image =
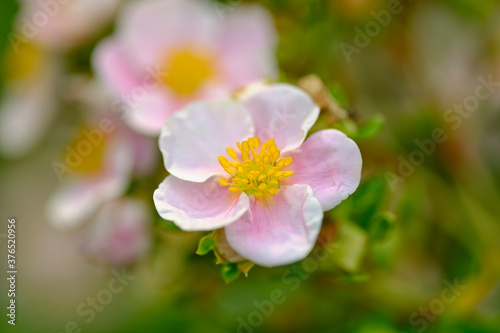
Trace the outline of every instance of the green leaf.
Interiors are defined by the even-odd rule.
[[[237,263],[237,266],[240,271],[247,277],[249,272],[255,265],[253,262],[249,261],[245,261],[243,262]]]
[[[370,279],[370,275],[369,275],[365,273],[353,273],[355,274],[350,274],[343,276],[338,280],[343,283],[358,283],[367,281]]]
[[[353,205],[356,208],[352,215],[352,219],[358,223],[359,225],[368,230],[370,222],[377,214],[381,206],[384,201],[387,189],[387,184],[385,178],[382,176],[375,176],[367,181],[358,188],[356,192],[352,195]]]
[[[380,215],[379,215],[372,220],[369,227],[369,234],[370,240],[375,241],[382,241],[386,239],[391,231],[395,228],[396,216],[391,212],[386,212]]]
[[[13,22],[16,17],[16,13],[19,7],[18,2],[13,0],[2,1],[2,9],[0,12],[0,61],[4,61],[5,53],[8,47],[13,47],[13,43],[18,42],[16,36],[20,36],[16,33],[12,32],[13,26]],[[5,76],[5,72],[6,68],[4,67],[0,69],[0,91],[4,84]],[[0,68],[5,63],[0,62]]]
[[[336,264],[347,272],[354,273],[358,271],[365,251],[367,240],[367,236],[363,229],[350,221],[338,222],[338,235],[332,244],[335,250],[332,254],[332,259]]]
[[[168,231],[174,231],[179,232],[177,231],[182,231],[180,228],[171,221],[168,221],[161,219],[159,223],[161,227]]]
[[[207,254],[214,249],[215,245],[212,234],[209,234],[209,235],[202,237],[199,242],[198,247],[196,254],[201,255],[205,255]]]
[[[381,115],[377,115],[372,118],[362,125],[357,136],[356,135],[356,140],[359,141],[370,139],[374,137],[380,133],[384,127],[385,121],[384,117]]]
[[[223,280],[228,284],[234,281],[240,276],[241,272],[237,265],[238,264],[231,263],[227,263],[222,265],[221,272]]]
[[[218,251],[216,247],[215,247],[213,251],[214,254],[216,258],[216,262],[217,266],[219,264],[224,264],[228,262],[218,253]]]
[[[352,195],[328,214],[334,216],[334,219],[340,219],[353,221],[368,231],[370,223],[374,217],[380,214],[380,210],[385,201],[387,190],[387,183],[383,175],[376,175],[364,181]]]
[[[358,136],[358,128],[355,122],[348,118],[337,123],[332,127],[342,132],[348,136],[348,137],[355,138]]]
[[[330,85],[329,88],[330,92],[332,96],[338,104],[338,105],[342,107],[346,107],[348,104],[348,100],[346,96],[345,92],[340,84],[336,83],[337,84]]]

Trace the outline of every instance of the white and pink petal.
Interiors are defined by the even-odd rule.
[[[222,29],[219,39],[219,54],[218,61],[222,76],[230,89],[235,89],[251,82],[265,78],[268,79],[276,79],[278,71],[274,54],[277,41],[277,36],[272,16],[269,12],[259,5],[240,5],[237,10],[225,13],[222,23]]]
[[[21,10],[17,17],[16,28],[20,30],[24,38],[35,41],[38,44],[45,45],[57,51],[63,51],[63,52],[89,41],[89,39],[98,34],[110,24],[122,0],[83,0],[61,1],[43,1],[21,0]]]
[[[100,261],[116,265],[122,265],[129,264],[139,259],[145,255],[150,247],[150,240],[149,225],[150,221],[148,205],[144,202],[139,200],[127,198],[122,198],[105,202],[93,218],[85,235],[82,240],[82,251],[86,254]]]
[[[84,174],[77,176],[63,184],[58,189],[50,199],[47,208],[47,212],[48,218],[51,224],[58,228],[65,229],[75,227],[79,225],[84,221],[91,217],[103,202],[116,198],[124,194],[128,186],[133,168],[133,159],[128,147],[124,143],[119,140],[113,140],[103,154],[107,157],[103,162],[102,169],[90,174]]]
[[[217,182],[217,177],[213,177],[202,183],[197,183],[183,180],[172,176],[168,176],[154,193],[153,197],[156,208],[162,218],[173,222],[181,229],[187,231],[206,231],[221,228],[233,222],[241,217],[249,208],[249,200],[247,195],[243,194],[238,194],[228,191],[227,187],[222,186]]]
[[[167,171],[177,177],[188,181],[203,182],[212,176],[225,173],[218,160],[219,156],[226,155],[226,148],[231,147],[236,148],[236,143],[247,139],[254,135],[254,128],[250,114],[242,105],[231,101],[206,101],[192,104],[168,118],[163,127],[159,140],[159,144]]]
[[[120,100],[116,107],[122,108],[123,119],[129,127],[139,133],[150,136],[158,136],[161,131],[163,125],[169,117],[184,106],[183,102],[171,94],[166,90],[156,87],[149,90],[142,90],[140,95],[129,95],[128,99]]]
[[[286,184],[307,184],[312,188],[314,195],[320,202],[324,211],[330,210],[339,204],[355,191],[360,183],[362,164],[362,157],[359,149],[355,142],[347,137],[344,133],[336,130],[324,130],[311,135],[299,148],[283,155],[283,157],[293,157],[293,163],[284,169],[294,170],[294,174],[286,180]]]
[[[319,115],[319,107],[313,101],[307,93],[289,84],[274,84],[246,98],[243,102],[244,106],[250,111],[255,127],[255,135],[265,142],[270,138],[274,139],[279,149],[283,152],[295,149],[301,145],[305,138],[309,130],[316,121]]]
[[[124,10],[118,20],[118,38],[129,54],[143,67],[161,64],[167,55],[183,47],[194,47],[200,51],[213,53],[214,51],[219,22],[218,18],[214,9],[208,2],[199,0],[151,0],[147,1],[130,3]]]
[[[134,88],[139,87],[143,84],[142,80],[145,75],[143,75],[143,70],[141,70],[119,42],[112,38],[108,38],[103,41],[97,46],[92,55],[92,62],[93,68],[99,78],[112,93],[123,97],[132,93]]]
[[[323,212],[320,204],[314,196],[310,187],[306,185],[293,185],[285,187],[267,201],[258,199],[251,203],[250,210],[239,219],[225,228],[227,241],[236,252],[245,258],[259,265],[266,266],[277,266],[289,264],[303,259],[308,255],[314,246],[322,224]]]

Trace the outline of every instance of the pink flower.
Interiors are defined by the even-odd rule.
[[[273,54],[276,37],[271,15],[259,5],[240,5],[220,18],[220,9],[208,2],[197,0],[149,0],[129,4],[118,17],[117,32],[98,46],[93,55],[93,66],[97,75],[121,102],[115,104],[128,111],[127,123],[134,129],[144,134],[155,135],[159,134],[162,125],[168,117],[194,100],[206,99],[226,96],[236,88],[255,80],[263,78],[274,78],[277,73]]]
[[[149,173],[155,165],[157,155],[152,138],[142,136],[132,131],[111,114],[102,113],[99,121],[94,121],[92,127],[81,129],[77,138],[64,148],[64,154],[51,164],[56,175],[62,183],[48,202],[47,213],[49,221],[56,227],[63,229],[77,226],[92,216],[104,202],[120,197],[125,193],[134,175],[143,175]]]
[[[145,202],[139,200],[123,198],[107,202],[100,208],[95,216],[92,220],[83,242],[82,247],[83,252],[90,256],[107,263],[119,265],[129,264],[139,259],[145,255],[150,247],[149,232],[149,216],[148,207]]]
[[[50,52],[44,48],[32,43],[22,42],[22,44],[7,48],[5,56],[5,69],[3,77],[3,89],[0,101],[0,154],[10,158],[19,158],[34,149],[40,142],[56,116],[57,104],[56,96],[61,93],[59,87],[62,71],[56,57]]]
[[[192,104],[169,118],[164,125],[159,141],[166,169],[170,174],[154,193],[154,201],[161,218],[172,221],[182,229],[187,231],[225,229],[226,238],[231,247],[243,257],[263,266],[274,266],[287,264],[303,259],[313,248],[322,223],[323,211],[330,210],[353,193],[359,184],[362,162],[361,154],[356,144],[342,133],[335,130],[326,130],[315,133],[304,142],[307,133],[318,117],[319,109],[305,92],[286,84],[275,84],[250,95],[239,101],[208,101]]]
[[[89,39],[100,33],[106,26],[110,24],[115,14],[118,7],[122,0],[73,0],[69,1],[47,0],[21,0],[21,10],[16,20],[16,27],[23,39],[30,40],[38,44],[42,44],[52,49],[66,51],[76,46],[89,41]]]

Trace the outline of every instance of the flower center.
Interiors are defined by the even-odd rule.
[[[225,157],[221,155],[218,159],[221,165],[224,169],[231,177],[230,179],[220,178],[219,183],[224,186],[229,186],[229,190],[233,192],[244,192],[248,195],[254,195],[254,197],[262,197],[268,194],[275,195],[278,191],[280,187],[280,183],[283,178],[291,176],[294,172],[289,170],[285,171],[280,170],[283,168],[290,165],[293,161],[291,157],[280,159],[280,153],[273,139],[269,139],[261,147],[259,138],[254,137],[240,143],[236,143],[241,153],[237,153],[233,148],[227,148],[227,153],[234,161],[230,161]]]
[[[165,78],[161,80],[161,83],[167,86],[180,95],[189,95],[193,93],[201,86],[203,82],[214,75],[214,62],[212,57],[187,49],[171,53],[166,59],[164,64],[167,74]]]
[[[73,170],[81,174],[90,174],[101,170],[103,166],[104,152],[106,137],[102,137],[101,139],[96,141],[93,138],[92,143],[89,139],[89,133],[92,132],[83,126],[77,137],[73,139],[69,146],[70,150],[66,150],[67,154],[71,154],[71,159],[74,160],[76,165],[72,166]]]
[[[12,47],[7,49],[7,51],[4,56],[3,62],[4,76],[7,81],[14,81],[36,75],[43,67],[43,61],[45,57],[43,50],[30,43],[22,42],[17,47],[17,49]]]

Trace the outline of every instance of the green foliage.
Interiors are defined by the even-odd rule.
[[[349,118],[334,124],[333,128],[338,130],[342,132],[352,139],[356,141],[362,141],[372,139],[378,135],[382,130],[384,126],[385,122],[385,118],[381,115],[376,115],[364,123],[360,126],[353,120]]]
[[[476,19],[483,19],[493,12],[496,6],[498,6],[498,2],[495,0],[483,0],[479,1],[475,0],[446,0],[447,4],[456,11],[462,15],[468,17]]]
[[[342,132],[351,138],[355,138],[358,136],[359,130],[357,125],[356,122],[349,118],[346,119],[341,121],[335,124],[334,124],[333,128],[338,130]]]
[[[360,265],[366,248],[367,240],[367,236],[365,231],[355,224],[349,221],[343,221],[338,223],[338,235],[332,243],[334,250],[332,256],[332,260],[340,267],[344,270],[351,273],[356,272],[360,269]]]
[[[381,241],[386,240],[395,227],[396,221],[396,216],[390,212],[386,212],[379,215],[372,219],[369,228],[369,234],[370,240],[375,241]]]
[[[213,233],[210,234],[206,236],[205,236],[200,239],[196,253],[197,254],[202,256],[207,254],[213,250],[215,246],[214,240],[213,237]]]
[[[255,265],[253,262],[249,261],[245,261],[243,262],[237,263],[237,266],[240,271],[247,277],[249,272]]]
[[[361,141],[374,138],[377,135],[381,132],[384,126],[385,122],[385,118],[381,115],[376,115],[370,119],[365,123],[362,125],[357,135],[354,139],[357,141]]]
[[[224,281],[228,284],[234,281],[240,276],[241,272],[237,264],[233,263],[226,263],[222,265],[221,270],[221,274]]]
[[[331,85],[330,84],[329,89],[330,93],[340,107],[346,108],[349,107],[348,99],[344,90],[342,87],[342,85],[338,83],[335,83]]]
[[[2,0],[2,10],[0,10],[0,73],[2,74],[0,77],[0,90],[2,89],[4,77],[4,69],[3,56],[7,48],[12,47],[11,43],[16,42],[16,36],[12,31],[12,27],[14,19],[14,14],[18,9],[18,4],[13,0]]]
[[[350,220],[358,224],[368,232],[372,219],[379,213],[383,206],[387,192],[387,184],[385,178],[380,174],[368,179],[358,187],[358,188],[348,199],[343,202],[332,211],[329,213],[335,217]]]
[[[167,221],[160,218],[159,217],[159,222],[158,222],[161,227],[167,231],[179,232],[182,231],[180,228],[171,221]]]
[[[370,280],[370,275],[369,275],[365,273],[353,273],[351,274],[347,274],[342,276],[339,280],[339,282],[344,283],[361,283]]]

